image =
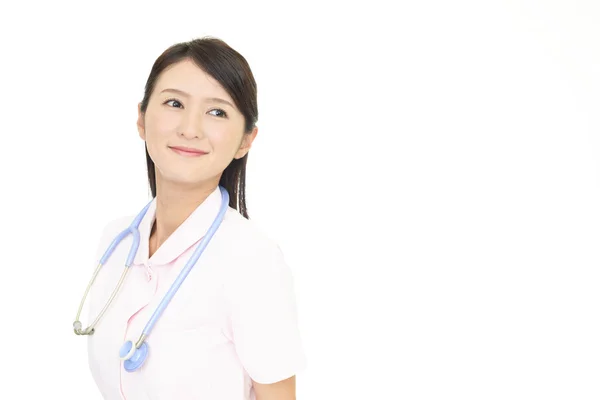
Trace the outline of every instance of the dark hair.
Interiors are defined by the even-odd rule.
[[[231,97],[245,119],[244,134],[250,133],[258,120],[257,93],[256,83],[251,70],[245,58],[222,40],[211,37],[203,37],[186,42],[178,43],[167,48],[156,60],[152,68],[146,83],[144,95],[140,108],[142,113],[146,112],[150,98],[160,74],[168,67],[184,60],[190,60],[219,83]],[[230,194],[229,206],[235,208],[244,218],[249,218],[246,206],[245,183],[246,167],[248,154],[239,159],[233,159],[224,171],[219,182]],[[156,197],[156,185],[155,166],[146,148],[147,171],[152,197]]]

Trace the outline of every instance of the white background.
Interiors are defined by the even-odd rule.
[[[246,56],[259,85],[259,135],[249,156],[248,201],[250,216],[279,242],[295,274],[301,325],[309,366],[298,378],[298,399],[600,399],[599,247],[600,241],[600,143],[598,113],[600,102],[600,3],[593,1],[461,1],[455,1],[385,2],[225,2],[71,2],[8,2],[0,8],[0,99],[1,259],[0,399],[101,399],[88,371],[85,339],[74,335],[71,325],[94,263],[93,257],[102,226],[116,217],[137,212],[148,199],[143,144],[136,134],[136,107],[154,59],[169,45],[204,35],[218,36]]]

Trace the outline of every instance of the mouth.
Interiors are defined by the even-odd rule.
[[[207,153],[201,150],[182,146],[169,146],[170,149],[176,153],[183,156],[190,157],[196,157],[201,156],[207,154]]]

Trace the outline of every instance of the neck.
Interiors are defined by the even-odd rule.
[[[157,175],[156,190],[156,215],[154,224],[151,231],[150,240],[150,257],[193,212],[217,188],[218,182],[208,182],[201,186],[192,188],[175,185],[169,182],[162,182]]]

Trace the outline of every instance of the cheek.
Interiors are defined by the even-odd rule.
[[[172,134],[176,131],[178,123],[176,119],[168,116],[163,115],[161,116],[155,116],[146,121],[146,127],[148,139],[152,140],[156,139],[160,140],[160,139]]]
[[[211,136],[211,143],[214,149],[218,152],[220,157],[231,158],[236,153],[239,148],[241,140],[241,136],[236,132],[232,132],[231,130],[216,133]]]
[[[176,123],[172,120],[174,119],[163,116],[158,116],[155,114],[146,119],[146,135],[145,139],[148,152],[153,160],[157,165],[162,165],[162,159],[165,153],[164,149],[169,137],[176,128]]]

